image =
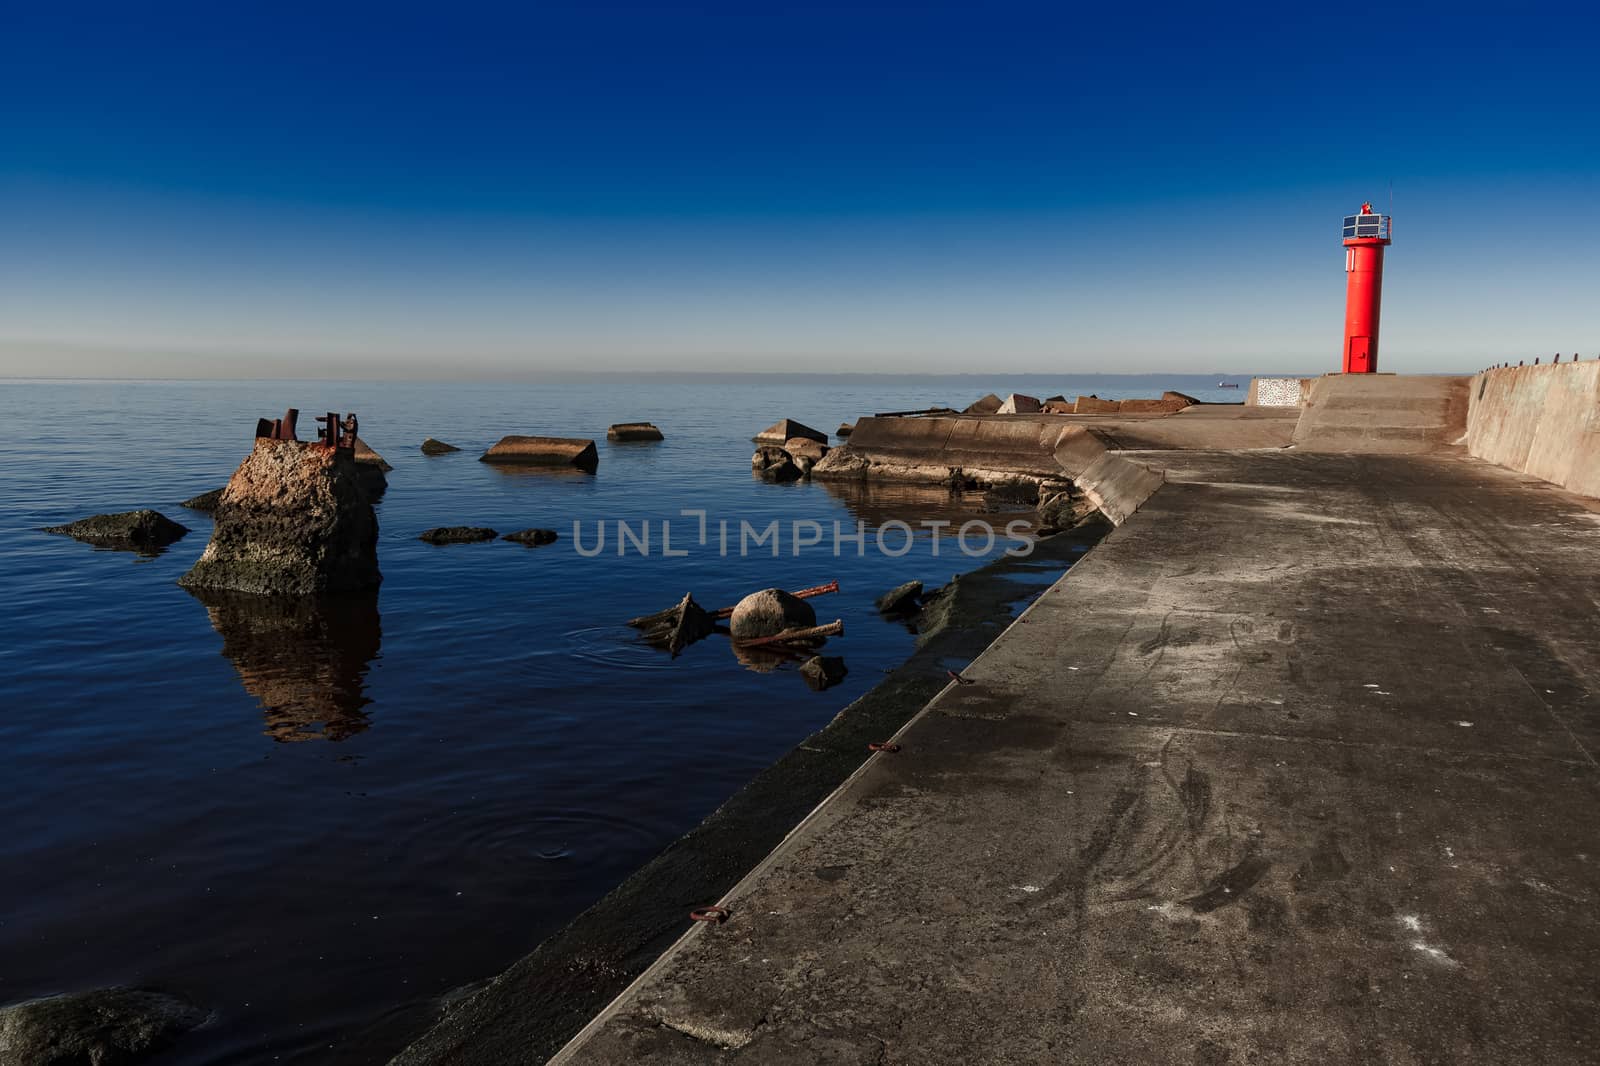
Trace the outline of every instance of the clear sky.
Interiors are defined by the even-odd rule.
[[[1494,360],[1600,349],[1600,20],[1596,7],[1342,6],[1320,15],[1289,3],[1164,10],[1139,4],[781,5],[208,4],[13,4],[0,22],[0,375],[497,377],[549,370],[1317,371],[1338,366],[1344,279],[1338,222],[1367,198],[1397,217],[1384,294],[1383,369],[1473,371]]]

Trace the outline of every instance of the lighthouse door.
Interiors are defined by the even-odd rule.
[[[1373,369],[1369,343],[1371,338],[1363,336],[1349,337],[1349,348],[1346,361],[1346,373],[1372,373]]]

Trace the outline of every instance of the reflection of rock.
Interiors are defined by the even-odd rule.
[[[136,511],[97,515],[65,525],[44,528],[43,532],[65,535],[99,546],[145,553],[153,553],[184,536],[189,529],[153,510],[144,509]]]
[[[200,560],[178,582],[186,587],[213,588],[278,595],[299,595],[373,588],[381,581],[376,554],[377,522],[369,497],[362,486],[360,466],[347,449],[329,449],[314,443],[258,438],[252,451],[228,481],[214,515],[215,526],[212,538]]]
[[[482,542],[496,539],[498,535],[496,530],[486,527],[455,526],[430,528],[419,535],[419,539],[432,544],[439,545]]]
[[[185,508],[206,513],[213,512],[218,505],[223,490],[219,488],[198,495],[184,501],[179,505]]]
[[[458,447],[446,443],[428,436],[421,444],[421,451],[427,455],[440,455],[460,451]]]
[[[223,638],[222,654],[233,662],[244,688],[260,702],[266,722],[265,734],[284,742],[316,739],[340,740],[368,728],[364,682],[370,663],[379,655],[381,631],[376,592],[334,597],[263,597],[228,592],[189,590],[206,607],[212,625]]]
[[[842,682],[848,672],[842,657],[834,656],[813,656],[801,665],[800,672],[809,687],[814,691],[823,691]]]
[[[182,1034],[202,1024],[209,1016],[207,1011],[175,996],[144,989],[111,988],[35,999],[0,1009],[0,1063],[33,1066],[117,1066],[138,1062],[166,1047]]]

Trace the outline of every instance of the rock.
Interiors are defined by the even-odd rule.
[[[822,691],[841,683],[848,672],[842,657],[834,656],[813,656],[805,661],[800,668],[800,672],[809,687],[814,691]]]
[[[792,462],[802,478],[808,478],[816,462],[808,456],[797,456],[792,458]]]
[[[784,446],[786,442],[795,437],[807,438],[822,444],[827,444],[827,435],[793,420],[785,418],[757,434],[753,439],[756,444]]]
[[[846,439],[852,434],[854,427],[854,423],[841,423],[835,432],[835,436],[841,439]]]
[[[1162,393],[1161,399],[1165,401],[1175,401],[1180,402],[1188,406],[1198,405],[1200,401],[1193,397],[1183,393],[1171,390],[1167,390]]]
[[[900,585],[883,594],[874,602],[878,611],[885,614],[903,614],[910,613],[918,609],[924,586],[922,582],[913,580]]]
[[[154,510],[142,509],[135,511],[97,515],[65,525],[44,528],[44,532],[65,535],[100,546],[148,553],[155,552],[187,534],[188,528],[167,518]]]
[[[1042,406],[1040,401],[1034,397],[1013,393],[1007,397],[996,413],[1005,414],[1039,413]]]
[[[1053,403],[1068,403],[1064,395],[1058,394],[1046,398],[1042,402],[1046,404]]]
[[[735,607],[729,620],[730,633],[734,640],[746,640],[773,636],[788,629],[812,627],[816,625],[815,612],[808,602],[780,589],[770,588],[747,595]]]
[[[93,991],[40,998],[0,1009],[0,1063],[18,1066],[122,1066],[139,1062],[169,1046],[178,1036],[206,1022],[209,1012],[176,996],[151,990],[115,987]]]
[[[991,393],[986,395],[967,407],[962,413],[969,414],[992,414],[998,412],[1002,405],[1002,400],[996,395]]]
[[[803,476],[803,472],[786,451],[777,447],[763,447],[758,449],[752,458],[752,469],[764,479],[776,482],[791,482]]]
[[[818,461],[826,455],[830,449],[827,444],[803,437],[792,437],[785,441],[782,448],[792,459],[807,458],[814,462]]]
[[[421,534],[418,539],[437,545],[481,542],[493,540],[498,537],[497,531],[486,527],[453,526],[428,529]]]
[[[229,480],[215,511],[213,536],[200,560],[178,582],[186,587],[226,589],[265,594],[299,594],[353,591],[377,586],[381,581],[376,552],[378,525],[370,499],[362,484],[362,467],[346,449],[327,449],[315,443],[258,438],[252,451]]]
[[[441,455],[461,451],[458,447],[445,443],[429,436],[422,442],[420,450],[427,455]]]
[[[1097,509],[1086,497],[1069,492],[1057,492],[1041,498],[1037,508],[1040,530],[1055,530],[1070,529]]]
[[[986,500],[995,503],[1008,503],[1037,504],[1040,499],[1040,489],[1039,482],[1026,478],[1016,478],[992,481],[986,490]]]
[[[675,658],[683,648],[708,636],[715,631],[715,621],[711,614],[699,606],[689,593],[678,604],[668,610],[630,620],[627,624],[642,631],[643,639],[650,644],[669,651]]]
[[[608,440],[616,442],[636,442],[659,441],[664,440],[663,433],[653,424],[648,422],[619,423],[610,426],[607,432]]]
[[[393,467],[378,453],[369,446],[358,435],[354,443],[354,459],[359,463],[375,466],[381,471],[385,473],[392,471]]]
[[[544,466],[571,467],[592,473],[598,467],[598,454],[594,441],[585,439],[510,435],[502,438],[479,458],[484,462]]]
[[[180,505],[184,508],[207,513],[213,512],[219,503],[223,490],[219,488],[198,495],[184,501]]]
[[[554,543],[558,538],[557,531],[548,529],[530,528],[506,534],[500,539],[530,546],[540,546]]]

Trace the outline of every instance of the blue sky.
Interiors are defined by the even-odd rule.
[[[1392,371],[1474,370],[1494,360],[1600,349],[1600,90],[1593,71],[1600,19],[1590,8],[1332,10],[974,5],[480,6],[52,5],[10,13],[0,41],[0,374],[491,377],[552,369],[1310,372],[1338,366],[1344,278],[1337,223],[1364,199],[1394,205],[1381,360]]]

